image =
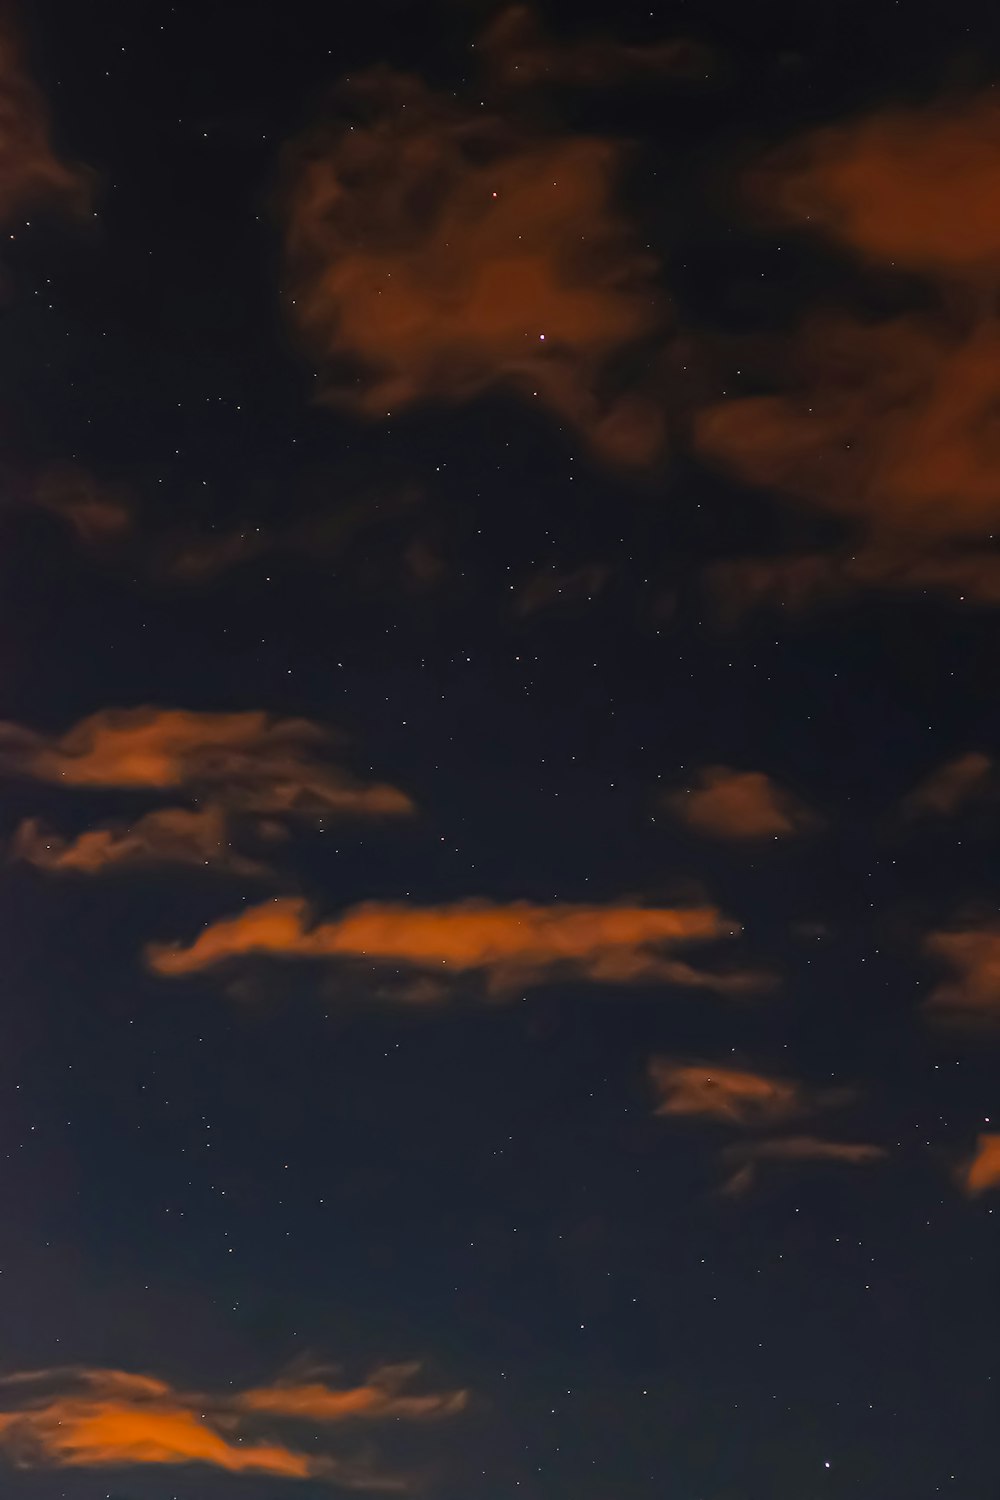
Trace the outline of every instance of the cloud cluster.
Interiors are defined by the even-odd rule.
[[[797,799],[762,772],[739,771],[723,766],[709,766],[700,771],[695,786],[666,795],[666,804],[676,817],[698,832],[719,839],[742,840],[789,837],[815,826],[815,819]]]
[[[408,1390],[420,1367],[406,1365],[378,1368],[362,1387],[330,1386],[323,1370],[305,1378],[239,1392],[213,1393],[186,1392],[154,1377],[107,1369],[71,1368],[12,1375],[0,1381],[0,1447],[17,1466],[97,1469],[152,1466],[201,1465],[234,1474],[257,1474],[276,1478],[328,1480],[346,1488],[400,1490],[409,1487],[406,1475],[382,1472],[369,1458],[316,1451],[324,1429],[379,1422],[410,1423],[453,1417],[464,1409],[468,1395],[463,1391],[416,1393]],[[313,1425],[309,1448],[283,1434],[303,1421]]]
[[[196,804],[193,808],[166,808],[149,814],[130,826],[110,825],[88,830],[70,844],[29,820],[15,834],[14,853],[49,870],[91,873],[125,863],[177,862],[209,865],[239,873],[260,873],[260,868],[231,848],[232,821],[243,820],[265,830],[288,820],[329,818],[394,819],[415,811],[410,797],[392,785],[361,780],[330,759],[331,736],[309,720],[275,718],[261,712],[217,713],[143,707],[125,710],[104,710],[78,723],[61,736],[49,737],[13,724],[0,724],[0,772],[75,788],[100,788],[180,794]]]
[[[210,925],[189,945],[150,945],[146,957],[153,971],[168,978],[188,975],[245,955],[298,959],[364,962],[373,966],[391,966],[436,979],[474,973],[494,995],[570,977],[596,983],[618,984],[659,983],[736,993],[759,985],[762,977],[742,971],[715,972],[695,967],[675,954],[676,948],[733,937],[740,929],[713,907],[540,905],[522,901],[505,905],[473,900],[433,907],[371,902],[350,908],[337,918],[317,922],[301,898],[272,900]]]
[[[458,403],[495,389],[515,391],[585,436],[593,451],[608,462],[644,466],[657,458],[664,444],[660,404],[634,389],[622,389],[615,368],[623,356],[663,329],[665,311],[654,285],[655,264],[615,201],[623,150],[599,137],[529,134],[503,115],[435,93],[417,79],[380,68],[352,81],[342,101],[341,118],[300,140],[288,153],[285,214],[291,316],[324,374],[326,397],[366,417],[383,418],[421,402]]]

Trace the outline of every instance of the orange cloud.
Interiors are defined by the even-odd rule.
[[[130,826],[107,826],[86,830],[73,840],[66,840],[43,827],[37,819],[26,819],[14,833],[10,856],[50,872],[94,875],[123,866],[143,866],[173,863],[208,867],[231,874],[254,876],[266,873],[265,867],[233,850],[223,809],[209,805],[199,809],[168,808],[151,812]]]
[[[394,786],[360,781],[323,758],[329,747],[329,734],[309,721],[272,718],[262,712],[210,713],[144,707],[125,710],[104,710],[84,719],[59,738],[49,738],[13,724],[0,724],[0,768],[10,773],[69,786],[184,791],[194,795],[207,794],[231,810],[268,815],[343,816],[376,817],[405,815],[414,811],[411,800]]]
[[[649,1076],[660,1099],[655,1112],[659,1115],[703,1117],[741,1126],[763,1126],[777,1124],[808,1111],[812,1104],[805,1090],[797,1082],[740,1069],[701,1062],[682,1062],[666,1057],[654,1057],[649,1063]]]
[[[799,1135],[737,1144],[727,1148],[723,1155],[724,1162],[736,1165],[736,1169],[720,1190],[733,1197],[749,1190],[756,1181],[759,1164],[768,1161],[809,1162],[825,1162],[859,1166],[875,1164],[885,1159],[888,1153],[884,1148],[872,1144],[833,1141],[806,1135]]]
[[[420,1367],[400,1366],[378,1371],[364,1387],[338,1389],[318,1380],[308,1385],[282,1384],[235,1394],[209,1395],[181,1391],[160,1380],[113,1370],[75,1369],[36,1372],[8,1377],[0,1385],[0,1446],[20,1467],[101,1468],[202,1465],[231,1473],[258,1474],[290,1479],[327,1479],[347,1488],[400,1490],[408,1487],[405,1476],[379,1473],[369,1462],[304,1450],[271,1436],[256,1436],[267,1417],[306,1420],[319,1428],[361,1420],[413,1421],[456,1415],[466,1404],[464,1391],[409,1396],[402,1389]]]
[[[35,504],[56,515],[70,526],[84,545],[93,547],[104,546],[120,541],[132,532],[134,524],[133,507],[124,493],[99,483],[93,476],[76,469],[58,468],[44,471],[37,480],[32,495]]]
[[[383,418],[420,402],[462,403],[494,388],[515,391],[583,434],[597,455],[613,463],[647,465],[661,454],[664,437],[661,404],[635,390],[623,390],[612,374],[621,356],[662,330],[665,313],[653,287],[655,264],[614,202],[622,151],[616,143],[595,137],[533,136],[481,108],[479,98],[469,110],[411,78],[380,68],[354,81],[344,97],[345,119],[301,141],[288,155],[286,250],[292,289],[290,313],[315,358],[325,366],[327,398],[371,418]]]
[[[528,6],[515,4],[502,11],[492,22],[477,45],[478,54],[486,58],[493,85],[516,90],[537,85],[567,84],[582,87],[604,87],[644,78],[705,78],[711,71],[712,57],[706,48],[685,38],[646,45],[627,45],[609,36],[592,36],[566,42],[555,42],[544,35],[535,13]]]
[[[696,831],[718,838],[733,840],[788,837],[804,831],[814,824],[814,819],[793,797],[761,772],[739,772],[721,765],[704,768],[699,774],[699,784],[686,790],[668,794],[665,801],[675,815]]]
[[[940,766],[914,788],[904,801],[904,811],[914,815],[950,815],[985,791],[991,779],[994,767],[992,758],[980,752],[968,752]]]
[[[82,172],[59,161],[51,144],[47,111],[41,94],[28,75],[21,45],[7,14],[0,14],[0,219],[8,223],[18,216],[49,203],[61,205],[74,212],[84,212],[89,202],[87,182]]]
[[[1000,108],[993,93],[916,108],[891,107],[835,127],[813,132],[772,158],[753,178],[750,186],[757,200],[785,219],[817,227],[873,261],[936,276],[995,280],[1000,264],[1000,210],[995,189],[1000,166]]]
[[[329,921],[314,922],[303,899],[282,897],[210,925],[189,945],[151,945],[145,953],[149,967],[162,976],[176,977],[201,971],[241,955],[268,955],[285,958],[363,960],[376,965],[402,965],[436,975],[478,972],[494,994],[567,976],[603,983],[658,982],[735,992],[760,983],[760,975],[712,973],[695,968],[672,955],[678,945],[709,942],[734,935],[740,930],[714,907],[669,908],[632,906],[537,905],[525,901],[502,905],[472,900],[439,907],[414,907],[401,904],[364,903]],[[443,998],[435,986],[432,998]]]
[[[752,484],[774,488],[861,523],[889,553],[906,557],[948,542],[987,539],[1000,523],[1000,442],[992,420],[1000,355],[1000,324],[985,321],[970,332],[912,317],[874,325],[834,322],[805,329],[792,351],[786,394],[752,397],[711,406],[695,419],[695,442],[703,454]]]
[[[938,1019],[959,1024],[994,1024],[1000,1020],[1000,930],[992,927],[933,932],[924,939],[924,950],[951,970],[953,977],[936,987],[926,1003],[926,1009]]]
[[[967,1196],[977,1196],[985,1192],[1000,1188],[1000,1133],[980,1133],[977,1138],[975,1150],[971,1158],[961,1169],[958,1175],[960,1185]]]

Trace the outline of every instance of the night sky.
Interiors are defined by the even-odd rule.
[[[997,1500],[1000,1318],[1000,699],[1000,13],[992,6],[875,1],[503,6],[476,0],[25,3],[0,10],[0,877],[3,961],[0,1103],[0,1497],[9,1500],[276,1500],[354,1492],[463,1500]]]

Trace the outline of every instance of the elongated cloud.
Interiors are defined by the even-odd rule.
[[[28,73],[21,45],[7,9],[0,14],[0,220],[8,224],[17,216],[43,205],[53,204],[81,213],[88,204],[87,182],[81,171],[60,161],[51,144],[48,114],[43,98]]]
[[[125,710],[105,710],[83,720],[60,737],[50,738],[12,724],[0,724],[0,771],[73,787],[111,787],[206,794],[229,809],[265,815],[384,817],[413,812],[411,800],[394,786],[360,781],[328,760],[330,737],[324,730],[306,720],[276,719],[260,712],[208,713],[145,707]]]
[[[659,404],[634,387],[624,388],[611,367],[663,327],[664,311],[653,285],[655,264],[614,201],[623,152],[617,143],[595,137],[528,134],[499,115],[431,91],[418,79],[379,69],[355,79],[344,94],[342,118],[298,143],[287,156],[286,257],[293,290],[290,312],[313,356],[325,367],[327,398],[371,418],[384,418],[421,402],[465,402],[491,389],[509,389],[580,432],[597,454],[613,463],[647,465],[662,452],[663,423]]]
[[[722,1154],[724,1163],[735,1169],[720,1190],[724,1193],[733,1196],[746,1192],[755,1184],[760,1163],[780,1161],[795,1163],[829,1163],[853,1166],[873,1165],[885,1159],[888,1154],[885,1148],[869,1143],[834,1141],[807,1135],[798,1135],[741,1143],[727,1148]]]
[[[737,991],[760,982],[760,977],[741,973],[713,973],[695,968],[672,954],[676,947],[734,936],[740,929],[713,907],[672,908],[629,906],[538,905],[523,901],[500,906],[486,901],[467,901],[434,908],[372,902],[356,906],[335,919],[315,922],[301,898],[285,898],[261,904],[208,927],[189,945],[151,945],[145,954],[151,970],[166,977],[195,973],[242,955],[359,962],[407,967],[416,973],[441,977],[477,972],[492,993],[567,977],[606,983],[662,983]]]
[[[981,1133],[977,1138],[975,1149],[969,1161],[964,1164],[958,1175],[959,1184],[968,1196],[977,1196],[985,1192],[1000,1189],[1000,1133]]]
[[[253,876],[265,873],[265,867],[233,849],[228,821],[222,809],[211,805],[199,809],[169,808],[151,812],[131,825],[109,825],[86,830],[70,841],[46,829],[36,818],[21,823],[12,840],[11,856],[55,874],[97,875],[118,867],[175,864],[206,867],[238,875]]]
[[[683,38],[642,45],[627,45],[608,35],[584,36],[570,41],[555,41],[544,34],[535,12],[527,5],[514,4],[499,13],[476,45],[477,54],[487,60],[492,85],[514,90],[540,85],[565,84],[585,88],[601,88],[640,79],[704,78],[711,72],[712,57],[705,47]]]
[[[939,277],[994,281],[1000,266],[1000,213],[995,186],[1000,168],[1000,110],[994,92],[915,108],[889,108],[810,134],[773,157],[752,177],[751,190],[758,202],[780,217],[822,230],[873,261]]]
[[[316,1451],[323,1429],[363,1422],[418,1422],[457,1415],[467,1403],[465,1391],[413,1394],[405,1390],[420,1368],[409,1365],[378,1369],[364,1386],[338,1389],[319,1378],[221,1394],[187,1393],[153,1377],[103,1369],[63,1369],[10,1376],[0,1383],[0,1446],[18,1466],[103,1469],[199,1465],[236,1474],[258,1474],[276,1478],[328,1480],[347,1488],[401,1490],[409,1486],[405,1475],[382,1473],[369,1460]],[[310,1450],[276,1435],[275,1422],[286,1428],[304,1421],[321,1430],[311,1437]]]
[[[952,977],[937,986],[924,1007],[935,1019],[960,1025],[995,1024],[1000,1022],[1000,930],[991,926],[932,932],[924,940],[924,950],[951,970]]]
[[[659,1099],[655,1113],[659,1115],[708,1118],[743,1127],[774,1126],[809,1111],[815,1104],[803,1086],[792,1080],[706,1062],[680,1061],[666,1057],[653,1057],[647,1072]]]
[[[790,837],[815,825],[815,820],[799,802],[764,773],[734,770],[723,766],[712,766],[702,770],[694,787],[667,795],[666,804],[676,816],[696,831],[720,839],[743,840]]]
[[[989,785],[994,767],[992,758],[980,752],[968,752],[940,766],[914,788],[904,801],[904,811],[914,816],[948,816],[982,794]]]

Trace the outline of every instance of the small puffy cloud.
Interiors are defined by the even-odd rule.
[[[943,816],[951,815],[986,791],[993,776],[994,762],[990,756],[974,751],[961,755],[937,768],[914,788],[904,801],[904,811],[914,816],[932,815]]]
[[[377,1371],[362,1387],[337,1388],[318,1376],[305,1383],[290,1382],[247,1391],[210,1394],[180,1390],[157,1378],[113,1370],[77,1368],[17,1374],[0,1381],[0,1448],[17,1466],[101,1469],[199,1465],[235,1474],[257,1474],[275,1478],[328,1480],[346,1488],[398,1490],[408,1488],[406,1475],[382,1473],[369,1457],[340,1456],[317,1449],[326,1428],[361,1422],[415,1422],[458,1414],[466,1404],[465,1392],[411,1394],[406,1388],[419,1366],[396,1366]],[[284,1429],[306,1421],[319,1431],[311,1434],[307,1451],[301,1440],[277,1436],[279,1418]]]
[[[317,922],[301,898],[272,900],[210,925],[190,944],[151,945],[145,954],[150,968],[162,976],[177,977],[208,969],[236,957],[250,955],[347,962],[407,968],[414,975],[436,979],[476,973],[492,994],[569,977],[608,984],[659,983],[737,992],[760,984],[760,976],[743,973],[715,973],[697,968],[675,955],[675,948],[733,937],[740,929],[713,907],[539,905],[524,901],[501,905],[476,899],[435,907],[373,902],[350,908],[337,918]],[[437,983],[429,991],[434,1002],[445,997]]]
[[[959,1185],[968,1196],[977,1196],[985,1192],[1000,1189],[1000,1134],[987,1132],[978,1135],[974,1152],[969,1160],[963,1165],[958,1174]]]
[[[51,203],[78,214],[85,211],[89,202],[88,184],[83,172],[60,161],[52,146],[47,108],[41,95],[28,73],[20,41],[11,23],[8,8],[0,17],[0,222],[9,223],[19,216]]]
[[[665,78],[691,79],[708,77],[712,68],[713,56],[704,46],[684,38],[643,45],[628,45],[604,34],[557,42],[545,35],[534,11],[527,5],[514,4],[499,12],[477,44],[478,55],[485,58],[493,87],[515,90],[541,85],[565,84],[583,88],[602,88],[645,79],[657,80]]]
[[[711,766],[700,771],[696,786],[666,795],[666,804],[676,816],[697,832],[721,839],[742,840],[790,837],[815,825],[815,819],[796,799],[763,773],[737,770],[722,766]]]
[[[59,737],[48,737],[14,724],[0,724],[0,771],[67,786],[182,791],[194,796],[204,795],[231,810],[262,815],[389,817],[412,814],[413,804],[403,791],[389,785],[359,780],[329,760],[330,735],[307,720],[274,718],[262,712],[202,713],[186,710],[143,707],[123,710],[103,710],[83,720]]]
[[[805,1112],[812,1106],[807,1093],[797,1082],[747,1070],[703,1062],[680,1061],[667,1057],[654,1057],[649,1064],[649,1076],[658,1097],[657,1115],[709,1118],[739,1126],[765,1126],[778,1124]]]
[[[108,825],[85,830],[74,839],[65,839],[45,828],[37,819],[28,819],[19,826],[12,839],[11,856],[54,874],[98,875],[122,867],[176,864],[197,866],[242,876],[265,875],[266,867],[236,851],[232,845],[228,821],[222,808],[209,805],[198,809],[168,808],[151,812],[130,825]]]
[[[888,1154],[885,1148],[869,1143],[834,1141],[807,1135],[800,1135],[738,1143],[723,1151],[723,1160],[733,1171],[720,1191],[729,1196],[740,1195],[754,1186],[761,1163],[771,1162],[808,1163],[828,1163],[855,1166],[873,1165],[884,1160]]]
[[[954,930],[931,932],[924,940],[924,950],[951,971],[951,977],[937,986],[926,1003],[925,1009],[938,1021],[960,1025],[994,1025],[1000,1022],[1000,927],[980,926]]]
[[[323,372],[326,398],[370,418],[383,418],[420,402],[461,403],[496,389],[514,391],[581,433],[596,454],[611,463],[645,466],[660,457],[665,428],[659,401],[621,383],[622,356],[662,333],[666,314],[654,286],[655,263],[614,199],[623,148],[600,137],[531,134],[475,101],[468,107],[408,76],[379,68],[352,81],[344,94],[342,119],[313,132],[288,152],[285,212],[291,316]]]
[[[918,107],[887,108],[839,125],[813,132],[778,153],[752,176],[751,191],[757,200],[781,218],[820,229],[872,261],[937,277],[994,281],[1000,266],[1000,209],[995,188],[1000,166],[1000,107],[993,93]]]

